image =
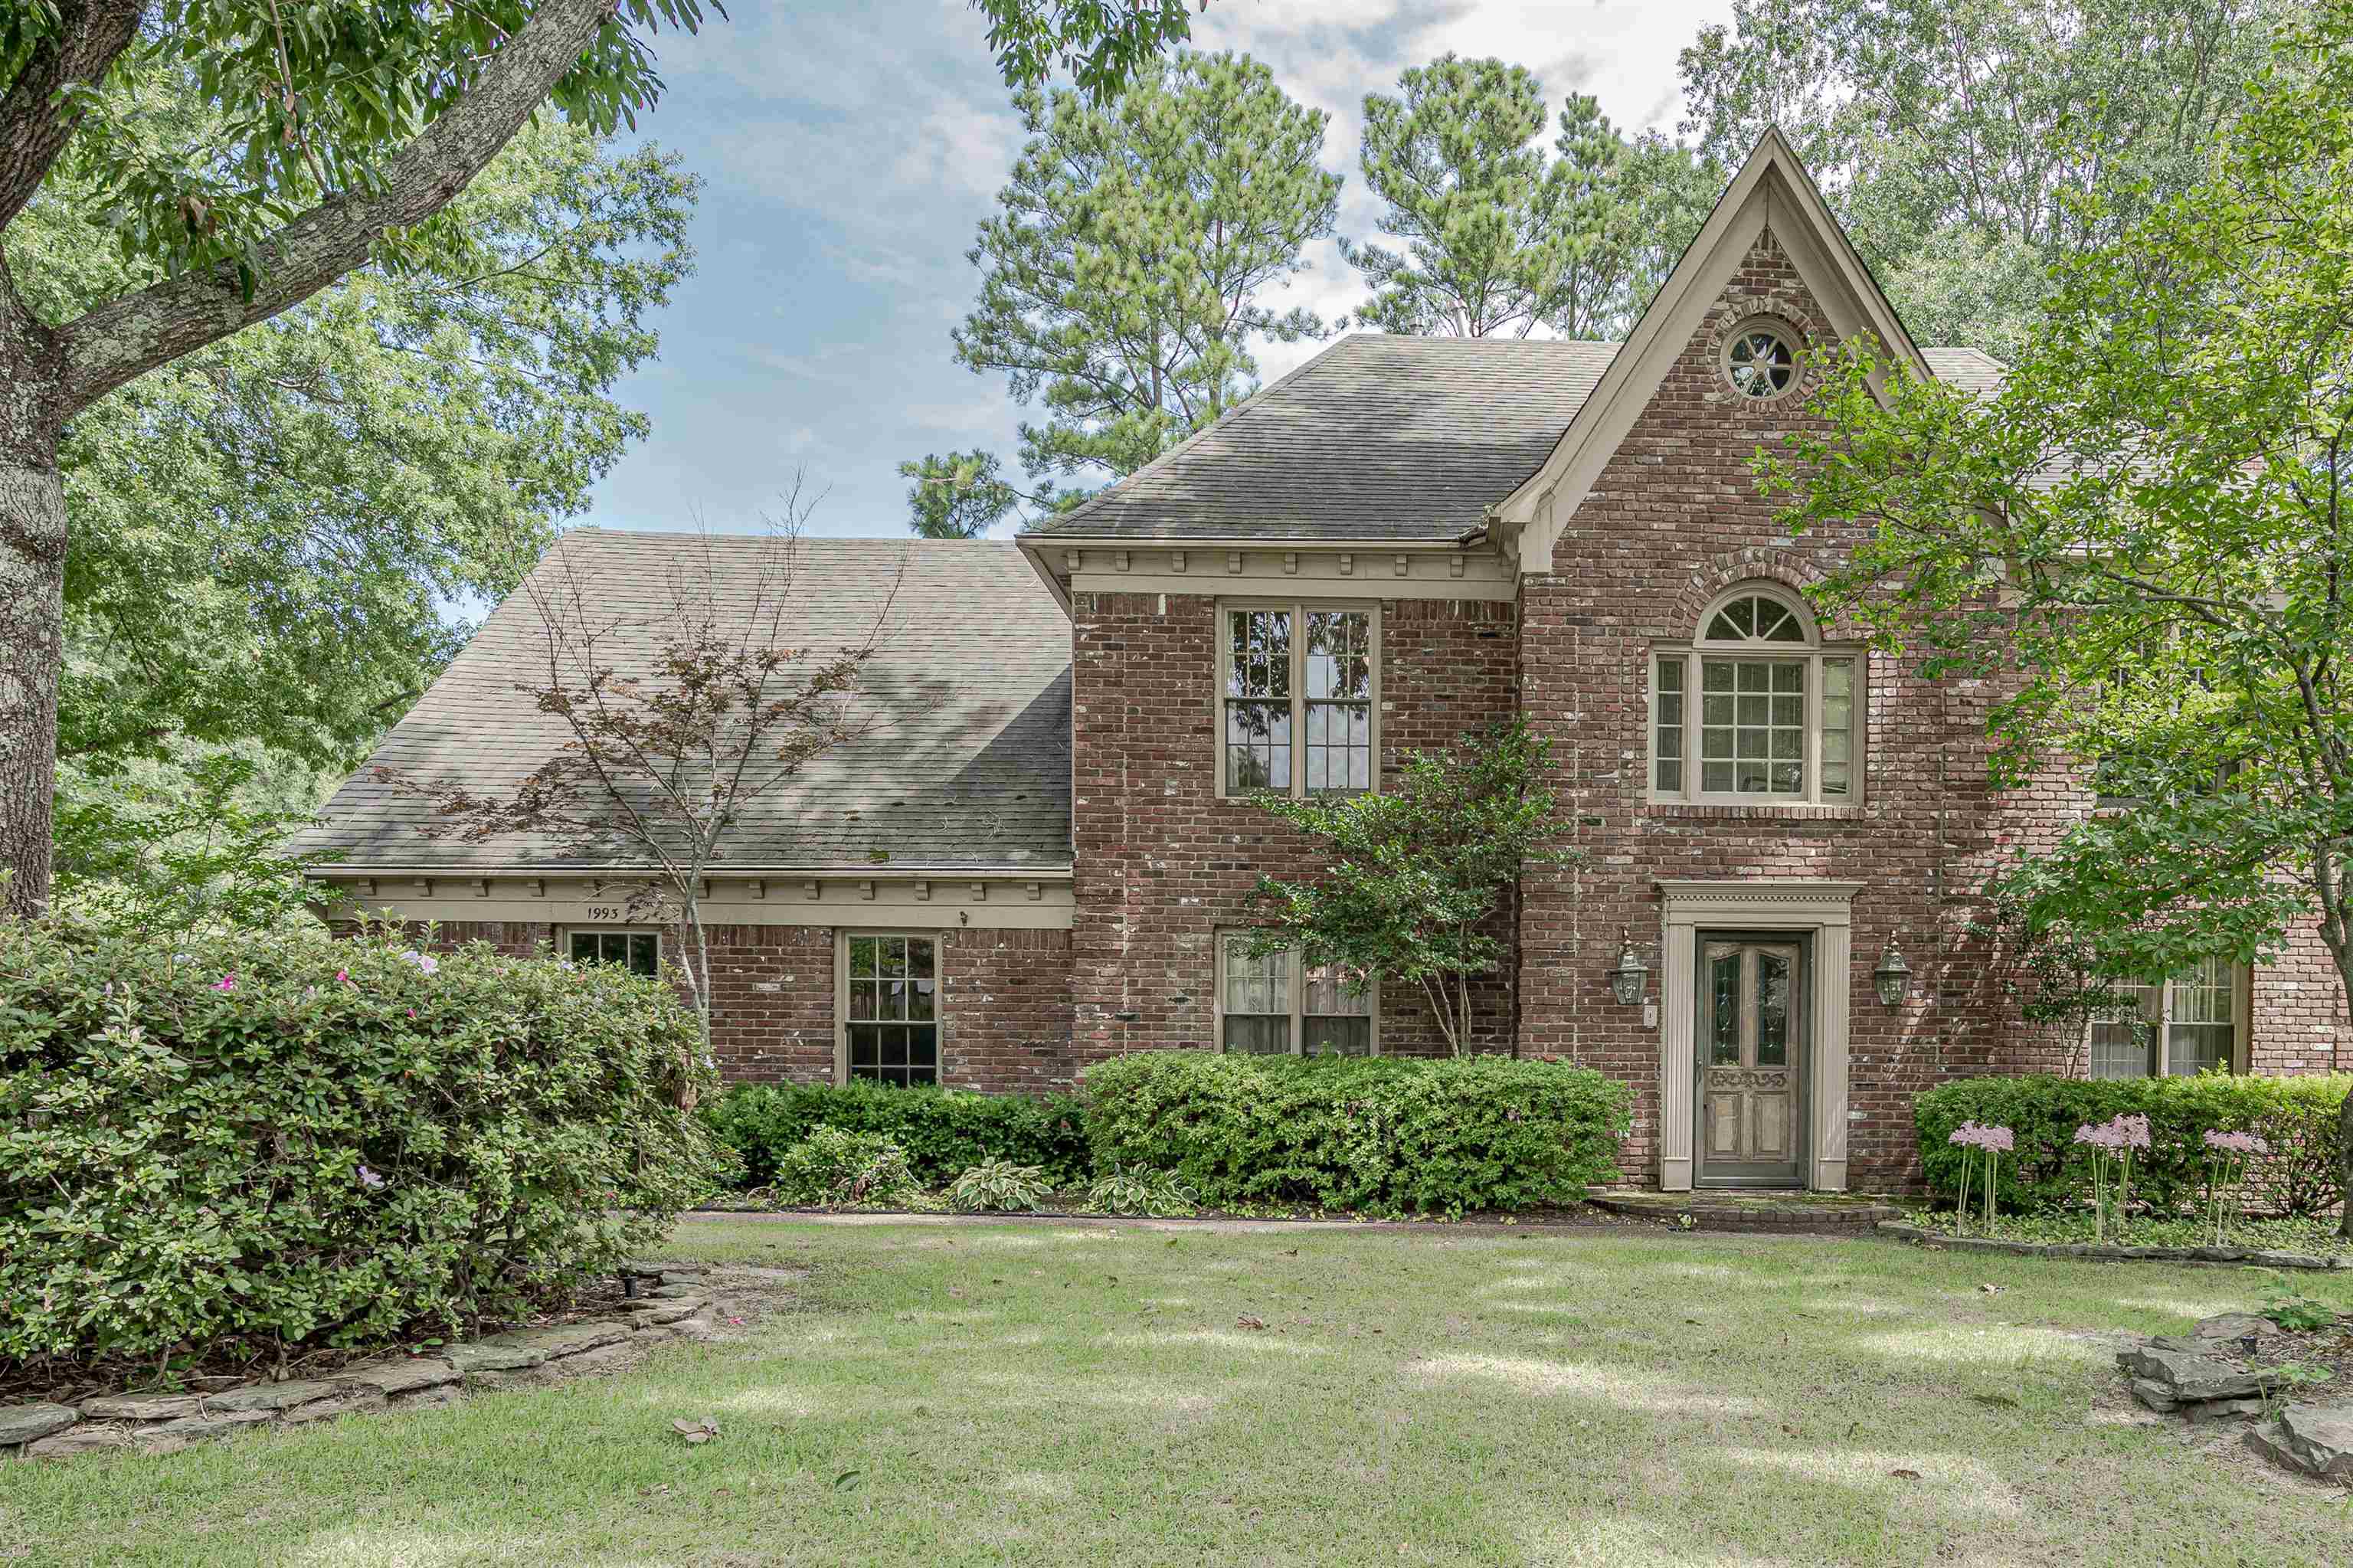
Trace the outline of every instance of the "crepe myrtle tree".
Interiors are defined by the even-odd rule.
[[[6,912],[23,917],[46,906],[51,881],[51,819],[69,525],[58,449],[73,417],[132,378],[293,307],[371,260],[394,265],[434,243],[433,220],[543,104],[601,134],[635,121],[661,93],[650,42],[661,26],[696,28],[713,0],[10,0],[0,5],[0,232],[55,178],[105,189],[125,257],[139,271],[124,291],[54,320],[35,310],[0,261],[0,860]],[[1001,69],[1019,85],[1067,66],[1087,94],[1107,95],[1187,27],[1182,0],[978,0]],[[189,73],[222,111],[202,140],[175,137],[121,79],[159,61]]]
[[[1373,975],[1420,988],[1453,1055],[1466,1055],[1472,1047],[1471,980],[1495,969],[1505,953],[1504,942],[1483,927],[1499,912],[1525,866],[1574,863],[1582,853],[1556,843],[1553,790],[1544,782],[1550,744],[1518,719],[1464,736],[1454,749],[1408,752],[1401,779],[1380,792],[1293,799],[1269,793],[1255,798],[1259,805],[1320,842],[1331,863],[1323,878],[1305,882],[1262,877],[1252,896],[1271,918],[1246,939],[1252,957],[1295,950],[1307,967],[1335,966],[1359,992]]]
[[[2213,955],[2246,962],[2278,955],[2291,927],[2309,922],[2335,963],[2341,1014],[2353,988],[2353,0],[2330,0],[2288,31],[2199,185],[2126,226],[2117,239],[2057,269],[2055,296],[2025,354],[1997,395],[1980,402],[1881,362],[1867,344],[1844,350],[1814,403],[1828,428],[1757,459],[1763,484],[1791,500],[1784,519],[1798,529],[1862,521],[1872,533],[1818,594],[1891,649],[1919,648],[1930,672],[1988,678],[1996,784],[2012,786],[2065,758],[2128,805],[2073,823],[2054,849],[1998,877],[1995,891],[2020,898],[2029,924],[2087,945],[2095,979],[2146,980]],[[2353,1102],[2348,1102],[2346,1187],[2353,1192]]]
[[[513,684],[565,735],[552,754],[508,790],[483,791],[463,778],[422,779],[386,766],[374,769],[378,779],[432,803],[426,836],[476,843],[522,838],[579,858],[601,857],[644,865],[643,874],[614,878],[596,892],[619,897],[625,919],[666,925],[676,935],[674,968],[694,1007],[707,1055],[712,1007],[708,935],[702,914],[704,883],[743,816],[797,776],[811,760],[869,732],[874,720],[857,701],[860,673],[878,649],[900,582],[892,577],[863,636],[832,647],[796,641],[788,629],[796,597],[798,519],[807,514],[795,502],[790,524],[756,543],[748,570],[733,544],[723,577],[710,537],[670,572],[652,609],[616,612],[578,577],[573,557],[562,549],[522,588],[539,623],[531,676]],[[691,1101],[691,1073],[680,1080]]]

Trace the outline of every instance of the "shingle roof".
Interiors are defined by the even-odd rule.
[[[1031,530],[1032,536],[1419,540],[1452,538],[1481,524],[1486,506],[1504,498],[1542,465],[1621,346],[1581,341],[1425,337],[1366,334],[1345,337],[1178,446],[1087,503]],[[1922,350],[1934,374],[1979,393],[1998,387],[2004,367],[1975,348]]]
[[[782,641],[816,650],[856,648],[882,617],[878,651],[864,668],[858,701],[876,722],[860,739],[825,754],[761,800],[732,833],[718,865],[736,869],[1062,869],[1071,863],[1071,706],[1069,622],[1011,543],[808,538],[796,543]],[[322,810],[324,825],[301,833],[291,847],[329,864],[448,870],[605,865],[635,858],[554,842],[501,838],[479,844],[424,837],[428,803],[375,777],[379,765],[415,779],[459,779],[479,794],[508,790],[569,737],[567,728],[516,687],[546,655],[541,612],[527,590],[503,602],[449,667]],[[602,623],[617,625],[599,658],[623,673],[646,673],[676,598],[673,585],[709,570],[722,614],[745,618],[763,554],[781,547],[766,538],[575,529],[533,574],[542,595],[574,585]]]

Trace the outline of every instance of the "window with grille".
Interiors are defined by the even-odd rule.
[[[1237,796],[1269,790],[1293,795],[1366,792],[1374,788],[1376,763],[1376,615],[1369,608],[1327,608],[1293,604],[1275,606],[1230,606],[1221,609],[1222,722],[1220,769],[1223,792]]]
[[[2232,1071],[2237,1068],[2242,1030],[2240,969],[2226,959],[2209,958],[2162,981],[2116,988],[2127,1001],[2125,1006],[2094,1018],[2089,1025],[2089,1072],[2094,1078],[2126,1078],[2161,1075],[2190,1075],[2204,1070]]]
[[[922,935],[852,935],[845,937],[845,984],[842,1001],[847,1077],[902,1086],[940,1082],[936,940]]]
[[[1233,1054],[1376,1054],[1376,987],[1368,978],[1351,975],[1330,966],[1303,966],[1296,951],[1282,950],[1258,957],[1249,956],[1246,935],[1228,934],[1219,943],[1219,1047]]]
[[[617,964],[639,975],[653,976],[659,973],[660,950],[658,932],[601,929],[575,929],[568,934],[569,958],[575,963],[597,962]]]
[[[1651,668],[1650,798],[1655,800],[1718,803],[1846,803],[1859,798],[1861,779],[1860,688],[1862,663],[1859,652],[1823,648],[1801,607],[1775,592],[1752,589],[1734,593],[1703,616],[1701,634],[1691,646],[1654,650]]]

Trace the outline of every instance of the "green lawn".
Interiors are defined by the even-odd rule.
[[[2263,1279],[2255,1272],[1944,1255],[1881,1243],[1347,1230],[744,1223],[691,1224],[673,1250],[709,1261],[797,1265],[813,1270],[800,1305],[730,1344],[670,1347],[640,1369],[558,1387],[242,1438],[172,1456],[0,1467],[0,1561],[123,1564],[1113,1563],[2080,1564],[2343,1563],[2353,1558],[2353,1508],[2338,1494],[2271,1472],[2222,1435],[2141,1424],[2121,1400],[2100,1332],[2179,1330],[2199,1315],[2253,1304]],[[712,1415],[724,1435],[701,1448],[670,1436],[670,1419]]]

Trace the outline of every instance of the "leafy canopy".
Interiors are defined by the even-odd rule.
[[[1267,906],[1272,919],[1247,940],[1253,957],[1295,948],[1307,967],[1335,966],[1361,987],[1370,974],[1421,988],[1456,1055],[1470,1048],[1470,977],[1493,971],[1507,950],[1490,925],[1525,866],[1569,863],[1577,852],[1556,844],[1553,791],[1544,781],[1550,745],[1519,719],[1464,737],[1457,749],[1407,753],[1402,779],[1379,793],[1291,799],[1267,794],[1257,803],[1321,843],[1331,871],[1319,882],[1261,878],[1254,895]]]
[[[2263,65],[2269,23],[2291,8],[2274,0],[2066,0],[2026,6],[2003,0],[1736,0],[1733,23],[1708,26],[1681,56],[1689,131],[1715,158],[1737,159],[1772,124],[1788,133],[1918,341],[1980,345],[2006,360],[2024,349],[2054,260],[2115,239],[2126,222],[2201,179],[2217,130],[2238,110],[2245,84]]]
[[[1816,530],[1858,518],[1873,531],[1823,594],[1894,649],[1918,645],[1933,673],[1984,676],[2000,694],[1991,709],[1997,782],[2018,785],[2049,766],[2098,767],[2103,790],[2137,803],[2074,823],[2055,849],[2009,876],[2035,926],[2062,927],[2092,944],[2101,974],[2151,978],[2210,954],[2246,960],[2277,952],[2289,923],[2315,916],[2344,980],[2353,980],[2345,853],[2353,838],[2353,3],[2333,0],[2286,38],[2199,185],[2123,226],[2117,240],[2063,263],[2050,310],[2000,394],[1980,404],[1850,348],[1819,398],[1831,428],[1758,462],[1766,484],[1790,498],[1789,524]],[[1886,375],[1883,405],[1867,378]]]
[[[1004,372],[1018,402],[1043,404],[1045,418],[1020,427],[1020,458],[1029,475],[1131,472],[1245,397],[1255,387],[1254,341],[1323,336],[1324,323],[1302,308],[1279,314],[1263,296],[1302,269],[1301,247],[1331,231],[1340,180],[1318,167],[1327,115],[1293,102],[1262,64],[1235,55],[1184,52],[1146,74],[1108,107],[1094,107],[1076,91],[1023,92],[1016,100],[1029,140],[968,257],[983,274],[977,303],[953,335],[958,359],[977,373]]]
[[[1533,72],[1497,59],[1463,60],[1451,54],[1399,75],[1399,95],[1367,94],[1360,163],[1368,187],[1385,204],[1378,227],[1405,244],[1401,250],[1343,242],[1344,253],[1366,276],[1374,294],[1358,313],[1364,323],[1395,333],[1475,336],[1504,333],[1524,337],[1541,324],[1575,338],[1620,335],[1704,217],[1720,180],[1682,150],[1654,140],[1628,144],[1588,95],[1571,94],[1560,111],[1554,160],[1536,143],[1546,123],[1544,90]]]

